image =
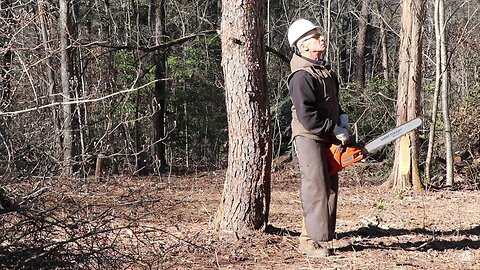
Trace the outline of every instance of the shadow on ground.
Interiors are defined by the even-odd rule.
[[[460,250],[463,249],[480,249],[480,241],[476,240],[464,239],[456,241],[444,240],[438,240],[437,236],[462,236],[480,235],[480,226],[465,230],[435,231],[422,228],[418,228],[410,230],[406,229],[397,229],[393,228],[389,229],[383,229],[373,226],[369,227],[362,227],[357,230],[338,234],[339,239],[362,237],[369,239],[383,237],[409,235],[421,235],[430,236],[428,240],[424,241],[411,241],[388,244],[383,244],[383,242],[375,243],[365,243],[349,245],[338,249],[340,251],[359,251],[367,249],[392,249],[411,250],[424,251],[432,249],[433,250],[442,251],[452,249]]]
[[[338,251],[358,251],[368,249],[391,249],[414,250],[425,251],[431,249],[439,251],[442,251],[450,249],[480,249],[480,241],[476,240],[465,239],[457,241],[437,240],[435,236],[440,236],[480,235],[480,225],[467,230],[435,231],[419,228],[409,230],[407,229],[397,229],[393,228],[389,229],[382,229],[378,227],[370,226],[372,227],[362,227],[357,230],[338,234],[338,239],[353,238],[361,236],[368,239],[375,238],[392,236],[413,235],[424,235],[431,236],[427,241],[419,241],[413,242],[409,241],[390,244],[384,244],[381,242],[377,244],[372,244],[368,243],[362,244],[354,244],[339,248]],[[270,225],[267,226],[266,232],[273,235],[297,237],[301,233],[284,228],[280,228]]]
[[[288,230],[290,229],[276,227],[272,225],[268,225],[266,231],[266,233],[274,235],[283,236],[291,236],[295,237],[300,236],[300,233],[296,231]]]

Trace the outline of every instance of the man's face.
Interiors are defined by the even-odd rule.
[[[302,56],[315,60],[320,60],[325,52],[327,47],[326,41],[324,36],[320,34],[320,32],[316,29],[315,29],[308,32],[307,35],[298,41],[298,47],[300,52]]]

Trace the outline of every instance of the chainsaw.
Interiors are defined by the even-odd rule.
[[[361,146],[355,143],[346,144],[346,145],[333,143],[327,151],[327,157],[329,168],[329,175],[335,175],[344,168],[364,159],[369,154],[389,143],[399,138],[420,126],[422,122],[420,118],[416,118],[391,130],[363,146]]]

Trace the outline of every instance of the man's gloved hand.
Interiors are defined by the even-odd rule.
[[[341,127],[337,125],[335,125],[333,132],[337,139],[341,141],[342,144],[346,144],[347,143],[349,139],[349,135],[347,129],[343,127]]]
[[[340,115],[339,116],[339,126],[345,128],[349,133],[353,133],[353,130],[350,124],[349,123],[348,115],[346,114],[342,114]]]

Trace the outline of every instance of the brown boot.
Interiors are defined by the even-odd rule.
[[[328,256],[333,255],[332,248],[329,247],[329,242],[320,242],[312,240],[308,235],[306,231],[304,220],[302,220],[302,229],[301,234],[299,238],[299,244],[298,251],[308,257],[317,258],[327,257]]]
[[[308,257],[315,258],[321,258],[333,255],[333,251],[325,246],[323,246],[321,242],[314,241],[310,239],[311,240],[303,241],[301,239],[299,246],[298,251]]]

